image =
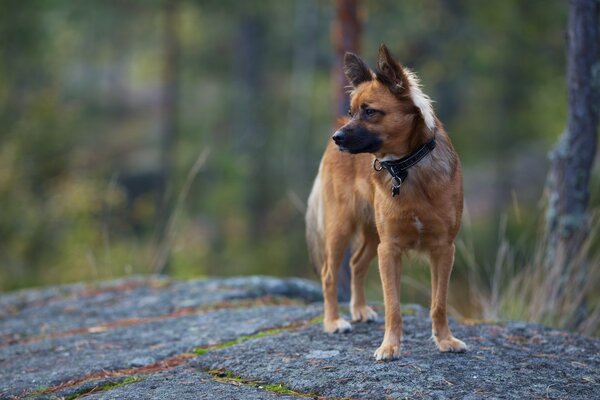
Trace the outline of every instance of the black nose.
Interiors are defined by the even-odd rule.
[[[335,132],[332,137],[333,141],[338,145],[344,144],[343,143],[345,138],[345,134],[340,130],[339,130]]]

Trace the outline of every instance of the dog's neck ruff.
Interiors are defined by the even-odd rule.
[[[392,176],[392,197],[396,197],[400,192],[400,188],[402,184],[406,179],[408,175],[408,169],[416,165],[434,149],[436,145],[436,140],[435,137],[425,143],[408,155],[397,160],[381,161],[376,158],[374,161],[373,166],[376,171],[380,171],[384,169]]]

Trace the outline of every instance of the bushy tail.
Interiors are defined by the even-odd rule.
[[[305,219],[306,223],[306,238],[310,260],[317,275],[320,276],[324,260],[324,231],[323,202],[320,173],[320,171],[315,180],[309,197]]]

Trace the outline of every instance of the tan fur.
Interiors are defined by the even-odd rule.
[[[305,216],[306,230],[306,238],[309,250],[309,254],[311,262],[317,273],[320,274],[321,269],[324,258],[324,232],[323,201],[320,176],[320,171],[314,182],[308,201],[307,211]]]
[[[383,288],[385,308],[385,332],[383,342],[375,354],[376,360],[396,358],[399,354],[402,331],[399,297],[399,281],[402,257],[410,250],[415,250],[427,256],[430,262],[432,287],[431,310],[433,337],[440,351],[464,351],[466,347],[464,343],[454,338],[448,326],[446,312],[446,302],[449,279],[454,259],[454,240],[459,230],[463,204],[462,179],[460,162],[442,125],[434,115],[435,127],[431,130],[430,121],[426,121],[421,110],[428,105],[415,106],[409,87],[405,87],[406,95],[391,92],[388,86],[375,79],[357,84],[351,95],[351,107],[353,118],[346,121],[344,128],[361,125],[376,133],[383,142],[382,147],[373,154],[364,153],[353,155],[342,152],[331,142],[327,146],[309,202],[307,217],[307,235],[313,254],[319,254],[312,259],[319,263],[324,295],[324,329],[328,332],[349,330],[350,325],[340,317],[336,291],[338,271],[346,248],[353,240],[351,261],[352,281],[351,313],[354,320],[372,320],[376,314],[367,306],[364,291],[364,279],[370,262],[377,254]],[[399,196],[391,197],[391,176],[385,171],[376,172],[373,168],[374,158],[397,157],[405,156],[432,137],[435,132],[437,147],[418,164],[409,170],[408,178],[401,188]],[[366,121],[358,117],[360,107],[365,105],[386,112]],[[420,101],[427,98],[424,94]]]

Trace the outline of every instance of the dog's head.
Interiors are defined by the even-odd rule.
[[[379,50],[377,70],[371,71],[359,57],[352,53],[345,53],[345,74],[352,87],[351,95],[350,120],[333,134],[332,138],[340,150],[354,154],[359,153],[369,153],[382,154],[397,153],[407,148],[413,132],[417,129],[425,129],[434,130],[436,122],[429,98],[421,91],[418,80],[414,74],[394,60],[386,46],[382,44]]]

